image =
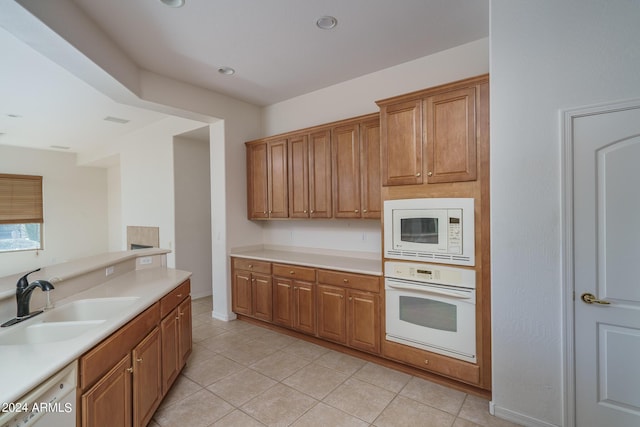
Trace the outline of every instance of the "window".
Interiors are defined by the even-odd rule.
[[[0,174],[0,252],[42,249],[42,234],[43,214],[42,191],[42,176],[20,175]]]

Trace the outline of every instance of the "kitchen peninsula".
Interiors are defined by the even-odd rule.
[[[191,350],[190,272],[166,268],[166,255],[169,251],[161,249],[140,250],[109,253],[44,268],[30,276],[30,280],[49,280],[55,288],[52,292],[55,306],[39,315],[0,331],[0,352],[3,362],[0,368],[0,402],[19,402],[21,397],[63,368],[78,360],[77,393],[75,409],[79,425],[87,425],[86,420],[99,421],[98,413],[107,412],[110,420],[132,418],[135,425],[146,425],[155,410],[184,365]],[[118,405],[105,412],[94,406],[101,398],[109,401],[119,386],[100,388],[118,375],[125,379],[122,384],[129,387],[124,393],[130,395],[133,383],[133,401],[122,414],[117,413]],[[0,278],[0,317],[7,320],[15,315],[15,276]],[[144,381],[147,385],[150,379],[156,384],[155,391],[146,388],[144,397],[136,396],[136,381]],[[31,306],[32,311],[44,306],[43,294],[36,290]],[[52,332],[41,334],[28,333],[39,328]],[[68,326],[78,333],[63,334]],[[144,361],[140,355],[144,351]]]

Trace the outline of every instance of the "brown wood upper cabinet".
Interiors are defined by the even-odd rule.
[[[425,174],[427,184],[452,182],[473,181],[477,179],[477,155],[478,113],[477,94],[481,85],[488,83],[488,76],[484,75],[376,102],[380,105],[382,172],[382,186],[388,186],[414,184],[423,184]]]
[[[334,218],[380,218],[381,207],[380,188],[380,129],[379,118],[335,127],[332,130],[333,170]]]
[[[247,153],[248,215],[250,219],[285,218],[289,216],[288,197],[288,172],[287,149],[287,139],[277,139],[266,141],[256,141],[246,143]]]
[[[331,176],[331,154],[330,131],[326,129],[290,136],[289,141],[288,163],[289,167],[289,218],[330,218],[332,213]]]
[[[380,123],[378,113],[310,128],[246,143],[247,157],[247,194],[249,219],[291,218],[380,218],[381,203],[380,164]]]

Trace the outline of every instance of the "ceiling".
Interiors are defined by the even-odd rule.
[[[171,8],[156,0],[50,0],[59,9],[70,5],[80,9],[88,18],[88,22],[114,42],[138,68],[261,106],[265,106],[486,37],[489,32],[489,0],[321,0],[188,0],[181,8]],[[56,146],[70,147],[70,151],[88,150],[113,138],[166,117],[162,114],[116,103],[48,59],[7,31],[0,28],[0,49],[10,61],[3,61],[0,73],[0,143],[45,148]],[[338,23],[331,31],[316,27],[316,20],[325,15],[335,16]],[[109,116],[132,120],[126,124],[103,121]],[[225,65],[236,70],[234,75],[223,75],[217,70]]]

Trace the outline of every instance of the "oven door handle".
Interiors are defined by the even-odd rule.
[[[387,280],[386,285],[387,286],[394,289],[398,289],[414,291],[422,293],[437,295],[447,296],[460,299],[473,299],[473,291],[463,291],[447,290],[439,288],[427,287],[418,285],[418,286],[396,282],[395,281],[391,282]]]

